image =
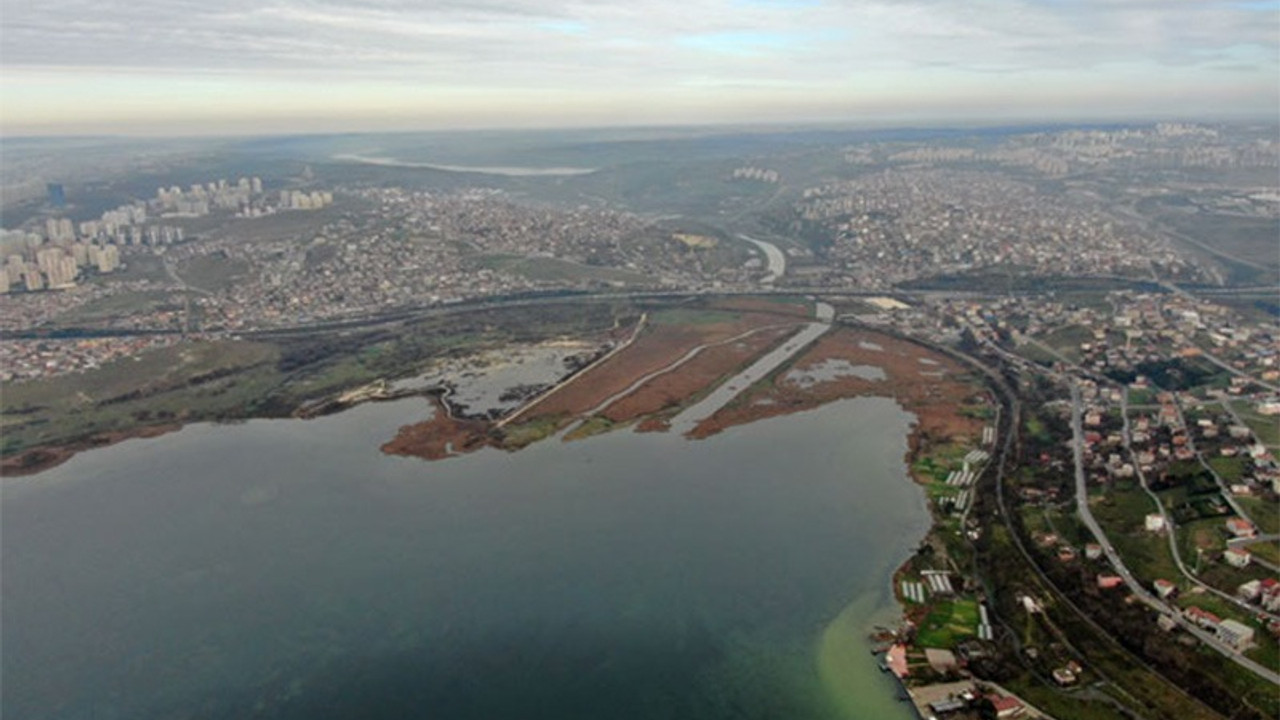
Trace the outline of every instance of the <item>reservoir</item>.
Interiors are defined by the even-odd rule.
[[[889,576],[921,540],[930,522],[922,491],[908,479],[904,458],[912,417],[889,398],[859,398],[689,441],[674,434],[621,431],[573,442],[544,441],[515,454],[491,449],[433,463],[379,452],[400,426],[425,419],[432,410],[426,400],[413,398],[363,406],[316,420],[261,420],[229,425],[194,425],[172,434],[89,451],[34,477],[5,479],[0,504],[3,716],[15,718],[712,718],[910,718],[891,677],[879,671],[865,638],[874,624],[894,621]],[[856,609],[855,621],[828,631],[846,608]]]

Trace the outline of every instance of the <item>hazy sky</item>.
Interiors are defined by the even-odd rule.
[[[615,125],[718,122],[1014,120],[1219,115],[1276,117],[1280,107],[1280,2],[1241,0],[631,0],[608,3],[580,0],[197,0],[0,0],[0,129],[6,134],[97,132],[231,133],[494,126]]]

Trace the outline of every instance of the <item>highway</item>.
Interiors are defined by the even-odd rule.
[[[973,299],[991,297],[990,293],[959,291],[869,291],[797,286],[777,289],[768,287],[709,291],[675,290],[658,290],[619,292],[594,292],[556,291],[544,293],[480,298],[449,304],[429,303],[398,306],[358,315],[289,325],[229,331],[215,328],[212,333],[238,338],[272,339],[308,335],[318,333],[356,330],[403,323],[421,319],[508,308],[559,305],[571,303],[729,297],[774,296],[792,297],[811,295],[851,298],[868,297]],[[63,338],[123,337],[180,334],[182,330],[169,328],[155,329],[75,327],[45,327],[0,331],[0,340]]]
[[[764,254],[766,258],[768,275],[764,278],[763,282],[768,284],[783,276],[786,270],[786,259],[784,253],[774,244],[749,237],[739,233],[737,237],[758,247]]]

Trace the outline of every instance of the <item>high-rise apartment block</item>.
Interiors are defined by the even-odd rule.
[[[46,221],[46,236],[49,240],[57,242],[62,241],[70,241],[74,239],[74,229],[70,219],[64,218],[59,219],[55,218],[48,218]]]

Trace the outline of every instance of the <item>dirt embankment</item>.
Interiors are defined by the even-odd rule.
[[[666,323],[659,317],[624,351],[580,375],[543,402],[522,421],[548,417],[578,417],[598,406],[607,399],[625,390],[638,379],[671,365],[698,346],[721,342],[756,328],[790,321],[789,316],[754,312],[747,312],[723,321],[688,324]]]
[[[396,437],[381,447],[384,452],[436,460],[488,446],[516,449],[547,436],[600,406],[604,401],[627,390],[639,379],[666,369],[700,346],[709,346],[668,373],[664,371],[607,407],[602,416],[616,423],[645,418],[688,399],[736,369],[791,332],[811,312],[806,306],[747,299],[736,299],[698,310],[678,310],[670,315],[658,314],[627,348],[607,360],[579,374],[545,398],[516,421],[496,431],[493,423],[480,420],[450,418],[441,406],[432,420],[401,428]]]
[[[133,438],[154,438],[180,429],[184,426],[178,422],[159,425],[144,426],[125,431],[98,433],[82,440],[62,445],[34,448],[3,459],[0,463],[0,477],[14,477],[34,474],[62,464],[81,451],[108,446]]]
[[[781,341],[795,331],[795,324],[780,327],[764,328],[749,336],[720,345],[708,347],[690,360],[669,371],[656,376],[632,392],[609,405],[600,414],[615,423],[623,423],[677,408]]]
[[[962,414],[961,408],[974,402],[975,389],[961,378],[966,370],[948,357],[909,342],[871,331],[836,329],[825,335],[786,369],[735,399],[731,404],[698,425],[691,434],[694,438],[703,438],[737,425],[814,408],[837,399],[869,395],[893,397],[917,416],[918,426],[910,439],[913,456],[924,446],[981,433],[982,421]],[[833,362],[842,361],[855,368],[880,368],[884,379],[871,378],[869,373],[827,373],[828,379],[802,383],[797,377],[806,374],[821,375],[824,367],[830,368]]]

